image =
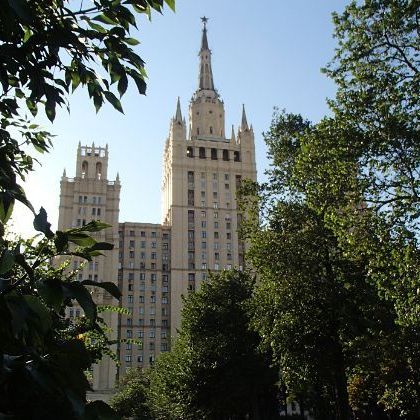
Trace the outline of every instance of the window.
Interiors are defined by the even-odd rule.
[[[210,134],[213,134],[213,127],[211,126],[210,125],[209,130]]]
[[[222,157],[224,161],[229,161],[229,151],[225,149],[223,149],[222,153]]]
[[[139,297],[139,301],[140,303],[144,303],[145,300],[144,295],[140,295]]]
[[[226,235],[226,239],[230,240],[231,238],[231,232],[227,232]]]
[[[144,315],[145,311],[144,307],[139,307],[139,315]]]
[[[137,337],[139,338],[143,338],[144,336],[144,331],[138,330],[137,333]]]
[[[129,251],[129,258],[134,258],[134,255],[135,257],[134,251]]]
[[[206,228],[207,224],[207,222],[205,221],[201,221],[201,226],[202,228]]]
[[[217,262],[220,258],[220,254],[217,252],[215,252],[214,254],[214,258]]]
[[[162,304],[168,304],[168,298],[166,297],[162,297]]]
[[[192,171],[188,171],[188,183],[193,184],[194,184],[194,172]]]
[[[224,178],[226,182],[227,181],[229,180],[229,174],[224,174]]]
[[[201,249],[206,249],[207,248],[207,244],[204,240],[202,243],[201,241]]]
[[[219,237],[219,232],[215,231],[214,234],[214,239],[218,239]]]
[[[162,316],[167,316],[168,314],[168,308],[165,307],[161,309]]]
[[[207,232],[206,231],[202,231],[201,233],[201,237],[203,238],[207,238]]]
[[[200,147],[199,150],[199,158],[202,159],[206,158],[205,148],[204,147]]]
[[[135,237],[135,231],[134,230],[130,230],[129,232],[129,236],[133,237],[134,235]]]
[[[188,205],[190,206],[194,206],[194,190],[188,190]]]
[[[155,338],[155,332],[154,330],[150,330],[148,333],[148,337],[151,338]]]
[[[168,351],[168,344],[166,343],[161,343],[161,351],[164,352]]]
[[[205,270],[207,269],[207,265],[204,261],[201,266],[202,269]]]
[[[140,246],[142,248],[146,248],[146,241],[141,241]]]
[[[134,248],[135,246],[135,241],[134,240],[130,240],[129,242],[129,246],[130,248]]]
[[[219,270],[219,264],[217,263],[214,264],[214,269],[217,270]]]
[[[143,273],[140,273],[140,280],[145,280],[145,273],[141,272]]]
[[[133,291],[133,284],[128,284],[128,291]]]
[[[141,231],[140,234],[141,237],[145,237],[146,236],[145,231]]]
[[[217,173],[213,173],[213,180],[217,180],[218,178],[218,174]]]
[[[154,238],[158,237],[157,236],[156,231],[152,231],[151,233],[151,237]]]
[[[187,146],[187,157],[192,158],[194,157],[193,147],[189,146],[188,148]]]
[[[130,355],[126,355],[125,358],[125,362],[127,363],[131,363],[132,359],[132,356]]]
[[[235,162],[239,162],[240,160],[240,155],[239,151],[234,151],[234,160]]]
[[[211,150],[211,159],[213,160],[217,160],[217,149],[213,148]]]
[[[218,203],[217,202],[213,202],[213,207],[214,209],[218,209]]]
[[[219,224],[216,220],[214,223],[214,229],[218,229],[219,228]]]
[[[227,260],[230,260],[228,261],[232,260],[232,254],[231,253],[227,253]]]
[[[157,253],[156,252],[152,252],[151,255],[151,259],[153,260],[157,259]]]
[[[140,258],[143,259],[147,258],[146,257],[146,253],[142,251],[140,254]]]
[[[218,242],[214,242],[214,249],[217,250],[219,249],[219,243]]]
[[[226,224],[226,230],[230,230],[231,228],[231,224],[232,223],[228,222]]]
[[[126,343],[126,350],[132,350],[132,343]]]
[[[151,243],[151,247],[155,249],[157,248],[157,244],[155,241]]]
[[[151,263],[151,269],[154,270],[156,269],[156,263]]]
[[[152,303],[156,303],[156,295],[152,295],[150,298],[150,302]]]
[[[132,338],[132,331],[133,330],[129,329],[127,330],[126,331],[126,337],[128,338]]]
[[[127,302],[130,304],[134,303],[133,302],[133,295],[128,295],[127,298]]]
[[[138,355],[137,357],[137,361],[138,363],[142,363],[143,361],[143,355]]]
[[[217,219],[218,217],[218,212],[214,212],[214,218]]]
[[[201,217],[205,218],[206,216],[206,211],[201,211]]]
[[[161,338],[162,338],[166,339],[167,337],[167,331],[161,331]]]

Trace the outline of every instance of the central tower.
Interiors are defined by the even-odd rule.
[[[182,116],[180,101],[178,97],[176,112],[170,123],[169,136],[165,143],[162,186],[163,224],[171,227],[171,332],[174,336],[180,325],[182,304],[182,296],[199,287],[201,283],[207,279],[208,271],[215,271],[243,266],[244,244],[238,239],[238,226],[241,216],[237,211],[236,192],[243,178],[256,180],[255,150],[253,128],[248,126],[244,107],[240,126],[236,135],[233,126],[230,137],[226,139],[224,104],[215,88],[211,62],[212,54],[208,44],[207,33],[207,17],[202,17],[203,24],[199,60],[198,87],[192,97],[189,107],[188,136],[186,123]]]

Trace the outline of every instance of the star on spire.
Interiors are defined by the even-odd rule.
[[[202,16],[204,17],[201,17],[201,21],[203,22],[204,27],[205,27],[209,18],[205,17],[207,16]]]

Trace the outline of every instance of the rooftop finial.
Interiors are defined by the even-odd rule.
[[[206,26],[208,19],[206,16],[200,17],[203,24],[203,29],[201,47],[201,51],[210,49],[209,48],[208,46],[207,35],[207,30]]]
[[[180,98],[178,95],[177,104],[177,105],[175,117],[175,121],[182,123],[182,116],[180,102]]]
[[[242,111],[241,128],[242,131],[248,130],[249,129],[248,125],[245,111],[245,107],[243,103]]]

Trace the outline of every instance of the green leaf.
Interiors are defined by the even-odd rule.
[[[48,310],[44,304],[37,297],[30,295],[24,295],[23,299],[35,316],[38,318],[39,322],[37,325],[41,330],[43,334],[46,334],[50,329],[52,325],[52,321],[51,316]]]
[[[55,245],[58,253],[62,253],[64,251],[68,249],[68,235],[65,233],[60,231],[56,231],[56,236],[54,240]]]
[[[140,43],[137,39],[133,38],[125,38],[124,41],[126,43],[129,45],[134,46],[141,44]]]
[[[42,207],[41,207],[39,212],[35,217],[33,223],[35,230],[39,231],[45,234],[47,238],[52,238],[54,235],[50,228],[51,224],[47,221],[47,214],[44,208]]]
[[[121,97],[122,96],[123,96],[127,89],[128,84],[128,80],[126,75],[124,74],[122,74],[120,79],[118,82],[118,91]]]
[[[90,321],[90,322],[94,323],[97,315],[96,306],[89,292],[80,282],[75,281],[68,283],[63,283],[63,288],[64,296],[77,301],[84,311],[86,316]]]
[[[105,250],[112,250],[114,247],[114,245],[110,243],[106,242],[96,242],[93,246],[88,249],[89,253],[90,251]]]
[[[122,295],[122,294],[116,284],[115,284],[111,282],[97,282],[90,280],[86,280],[82,281],[82,284],[85,285],[93,286],[102,288],[112,295],[114,297],[119,300]]]
[[[102,14],[94,17],[93,20],[95,20],[109,25],[113,25],[117,23],[110,18],[104,14]]]
[[[105,28],[100,25],[95,23],[90,20],[87,20],[87,24],[93,29],[103,34],[106,34],[108,32]]]
[[[15,261],[15,257],[13,252],[8,249],[4,249],[0,259],[0,274],[2,274],[6,273],[12,268]]]
[[[111,225],[100,221],[92,221],[87,224],[79,228],[74,228],[66,230],[65,233],[70,234],[70,233],[83,232],[97,232],[107,228],[111,227]]]
[[[95,243],[96,245],[96,240],[90,236],[84,233],[69,233],[67,237],[69,242],[72,242],[80,246],[85,247],[92,247]]]
[[[107,100],[112,104],[115,109],[122,113],[124,113],[120,102],[116,96],[111,92],[109,91],[105,91],[104,94]]]
[[[175,11],[175,0],[165,0],[165,2],[170,8],[174,13]]]
[[[13,210],[14,204],[14,198],[7,192],[4,192],[0,193],[0,221],[4,224],[8,221],[11,216]]]
[[[37,282],[37,286],[38,292],[41,297],[47,305],[51,306],[55,311],[59,311],[62,305],[63,301],[63,296],[62,281],[58,279],[48,279]]]

